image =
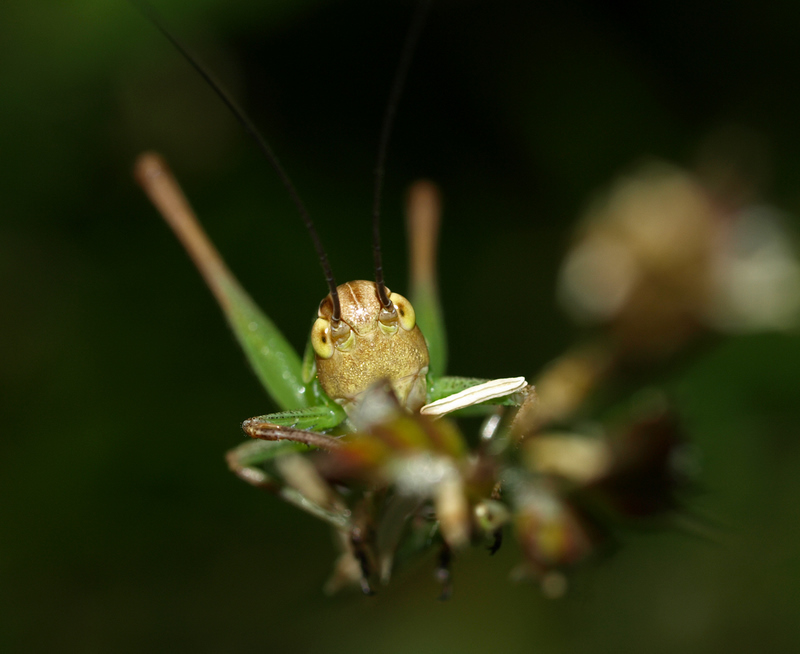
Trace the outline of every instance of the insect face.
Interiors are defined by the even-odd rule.
[[[389,382],[401,405],[411,411],[417,411],[425,404],[429,354],[423,335],[416,323],[413,307],[404,297],[388,290],[391,308],[384,308],[380,300],[375,283],[368,281],[354,281],[338,286],[338,292],[341,304],[341,317],[337,324],[332,317],[333,307],[330,294],[323,300],[319,309],[319,316],[312,329],[311,342],[315,352],[318,379],[326,393],[349,412],[362,394],[375,384],[383,380]]]

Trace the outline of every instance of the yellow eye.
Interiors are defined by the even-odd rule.
[[[404,297],[396,293],[391,293],[390,299],[396,308],[400,325],[404,330],[409,331],[413,329],[416,323],[415,312],[410,302]]]
[[[332,357],[334,351],[334,347],[330,332],[330,322],[323,318],[318,318],[313,325],[311,332],[311,343],[316,355],[322,359],[328,359]]]

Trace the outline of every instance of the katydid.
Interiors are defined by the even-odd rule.
[[[445,376],[446,342],[437,291],[436,258],[440,205],[437,189],[430,183],[418,182],[411,190],[408,209],[411,265],[411,301],[389,289],[383,281],[378,221],[384,158],[394,112],[413,49],[423,23],[424,5],[409,32],[384,120],[376,171],[373,225],[374,282],[360,280],[336,285],[328,261],[305,207],[272,150],[242,110],[147,8],[143,9],[183,55],[199,71],[260,146],[291,195],[314,242],[330,291],[320,304],[305,354],[301,359],[266,314],[261,311],[242,288],[200,226],[191,207],[161,157],[151,152],[139,156],[134,176],[184,246],[216,298],[258,378],[281,411],[251,418],[243,423],[243,429],[252,439],[231,451],[227,458],[232,471],[248,483],[272,490],[286,500],[335,526],[343,535],[350,564],[354,558],[361,561],[362,577],[368,576],[357,545],[357,525],[351,511],[301,455],[307,448],[335,451],[348,441],[340,435],[369,428],[376,421],[375,412],[364,404],[379,404],[382,393],[374,388],[385,386],[403,412],[436,418],[461,409],[490,413],[493,405],[517,406],[535,401],[535,393],[522,376],[491,381]],[[459,513],[458,483],[431,492],[437,496],[437,513]],[[449,539],[461,545],[468,533],[452,519],[453,527],[443,524],[442,531],[453,534]],[[379,421],[389,414],[377,411]],[[265,464],[278,471],[270,475]]]
[[[434,188],[428,183],[419,183],[413,188],[409,222],[412,230],[412,289],[421,296],[429,313],[421,316],[407,299],[395,293],[388,293],[393,312],[382,306],[375,283],[361,280],[341,285],[337,290],[342,305],[338,326],[332,318],[333,302],[330,294],[323,299],[302,361],[268,317],[253,302],[234,277],[203,230],[163,160],[157,154],[145,153],[137,160],[135,177],[183,244],[213,292],[258,377],[271,397],[284,410],[246,420],[242,426],[249,436],[267,441],[292,441],[323,448],[332,446],[316,432],[348,432],[358,427],[349,418],[371,387],[386,379],[404,409],[436,417],[480,404],[518,405],[532,391],[523,377],[487,381],[470,378],[437,376],[432,371],[442,366],[430,355],[418,323],[441,324],[432,259],[435,250],[427,246],[433,234],[419,235],[420,230],[432,231],[433,220],[420,220],[420,210],[436,215],[428,206],[436,203]],[[241,459],[231,465],[240,476],[252,483],[257,476],[250,469],[257,446],[246,442]],[[265,446],[263,454],[270,459],[278,452]],[[440,344],[444,339],[435,331],[434,336]]]
[[[249,418],[241,426],[250,439],[226,454],[229,467],[242,480],[269,491],[332,526],[341,552],[327,590],[355,584],[370,594],[377,583],[387,583],[396,563],[438,547],[442,597],[449,595],[451,555],[468,544],[485,544],[496,553],[506,527],[511,526],[526,559],[522,572],[539,577],[548,596],[560,595],[566,586],[562,571],[587,557],[611,535],[601,520],[606,502],[633,506],[646,516],[663,514],[677,507],[672,491],[677,487],[671,464],[681,441],[676,417],[661,400],[644,409],[639,401],[616,438],[570,430],[569,421],[608,366],[609,353],[580,347],[568,352],[536,382],[551,399],[541,412],[533,388],[521,377],[489,381],[445,376],[447,347],[437,288],[436,250],[441,209],[438,191],[430,182],[416,182],[410,192],[407,212],[410,240],[411,280],[408,298],[389,289],[384,281],[378,225],[383,170],[391,124],[427,3],[423,2],[409,32],[384,117],[376,168],[373,219],[374,281],[355,281],[337,286],[326,255],[304,205],[269,145],[238,106],[139,0],[134,0],[201,74],[255,140],[283,182],[311,236],[328,285],[328,294],[320,303],[304,355],[300,356],[244,291],[205,234],[174,178],[158,154],[143,153],[136,164],[136,177],[191,256],[215,296],[260,381],[281,411]],[[471,448],[446,414],[463,411],[490,414]],[[508,417],[500,406],[520,407]]]

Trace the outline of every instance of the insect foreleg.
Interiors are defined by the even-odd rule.
[[[535,391],[533,387],[528,385],[524,377],[507,378],[491,380],[485,380],[457,377],[445,377],[434,381],[429,389],[429,403],[421,408],[420,413],[434,417],[439,417],[455,411],[475,406],[481,404],[497,404],[509,406],[519,406],[531,396],[535,397]]]
[[[257,416],[243,422],[242,427],[246,434],[254,438],[262,438],[250,432],[255,426],[263,425],[300,431],[319,432],[329,430],[341,424],[344,419],[344,411],[337,405],[331,402],[327,405],[314,406],[298,410],[279,412]]]
[[[327,435],[310,431],[277,425],[267,422],[262,422],[257,418],[251,418],[243,423],[242,427],[246,434],[253,438],[268,441],[289,441],[329,451],[339,449],[341,446],[338,440]]]

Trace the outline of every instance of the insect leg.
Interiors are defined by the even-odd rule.
[[[524,377],[498,379],[486,381],[478,379],[454,377],[445,377],[435,381],[429,393],[430,402],[421,408],[420,413],[435,417],[439,417],[452,412],[485,403],[489,404],[509,406],[518,406],[531,396],[535,398],[535,392],[532,386],[528,385]]]
[[[284,500],[341,530],[351,530],[350,512],[342,500],[319,475],[311,462],[299,454],[308,448],[305,444],[287,440],[275,441],[253,440],[244,443],[228,452],[226,458],[230,470],[241,479],[252,485],[272,492]]]
[[[137,160],[135,167],[135,178],[184,246],[215,296],[251,365],[265,388],[278,405],[285,409],[298,409],[307,406],[306,388],[302,378],[301,363],[299,356],[273,323],[255,304],[241,287],[203,230],[181,189],[162,158],[154,153],[143,153]]]
[[[245,420],[242,424],[242,428],[248,436],[265,440],[292,440],[328,450],[335,448],[338,444],[336,440],[319,432],[335,428],[341,421],[340,414],[326,406],[316,406],[298,410],[280,412],[258,416]],[[309,438],[317,440],[310,443]]]
[[[373,595],[375,592],[370,583],[370,579],[373,575],[374,567],[370,557],[367,545],[367,538],[362,527],[356,525],[350,532],[349,537],[353,555],[359,564],[361,574],[360,583],[362,592],[366,595]]]
[[[448,600],[452,594],[452,572],[451,568],[452,560],[452,551],[447,543],[443,542],[439,554],[439,559],[436,571],[436,577],[441,585],[441,593],[438,600],[444,601]]]
[[[409,190],[406,209],[409,240],[410,274],[410,298],[415,309],[417,322],[425,336],[430,356],[430,375],[435,378],[441,377],[446,370],[447,356],[446,330],[438,292],[437,259],[438,238],[440,229],[441,201],[440,194],[437,187],[429,181],[421,180],[414,183]]]
[[[267,441],[287,441],[299,443],[309,446],[330,451],[341,447],[339,441],[324,434],[271,424],[267,422],[259,422],[255,419],[249,419],[243,423],[242,427],[246,434],[252,438]]]
[[[503,531],[502,527],[498,527],[493,534],[493,540],[492,544],[488,548],[490,555],[494,555],[501,548],[503,540]]]

